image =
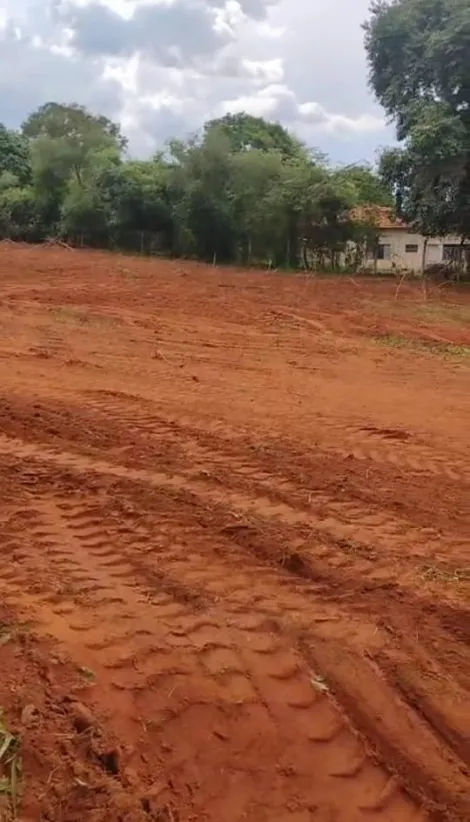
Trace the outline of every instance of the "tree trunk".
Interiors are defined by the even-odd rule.
[[[426,265],[426,253],[429,239],[430,238],[426,237],[424,239],[422,255],[421,266],[421,276],[424,276]]]
[[[80,166],[76,164],[74,168],[75,173],[76,177],[79,187],[83,189],[84,187],[81,174],[81,170]]]
[[[460,282],[460,276],[461,272],[464,268],[464,253],[465,241],[465,237],[462,237],[461,240],[459,256],[459,265],[457,271],[457,282]]]
[[[309,266],[307,254],[307,243],[304,242],[302,248],[302,255],[303,263],[305,270],[309,270]]]
[[[296,214],[291,213],[289,217],[288,230],[288,257],[287,264],[289,268],[298,268],[299,262],[299,237],[300,231],[299,220]]]

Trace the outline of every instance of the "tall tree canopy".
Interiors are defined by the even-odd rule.
[[[48,226],[51,233],[58,232],[61,219],[61,211],[64,207],[68,215],[81,215],[80,220],[89,226],[94,222],[92,216],[83,217],[91,209],[89,188],[97,166],[102,166],[105,157],[111,163],[119,163],[126,141],[121,134],[119,126],[103,116],[95,115],[78,105],[64,105],[52,102],[44,105],[30,115],[22,126],[22,136],[29,141],[31,156],[33,187],[36,195],[38,218],[41,225]]]
[[[401,148],[385,151],[381,163],[382,178],[394,189],[399,209],[419,230],[428,235],[456,234],[464,239],[470,237],[470,5],[468,0],[378,0],[371,5],[371,16],[365,26],[371,85],[387,113],[395,121]]]
[[[127,146],[127,140],[123,136],[118,125],[102,115],[94,115],[85,108],[76,104],[65,105],[52,102],[48,102],[29,115],[22,127],[22,134],[30,138],[46,136],[52,139],[66,139],[77,147],[83,147],[88,145],[92,142],[115,146],[122,150]]]
[[[393,198],[389,187],[384,184],[377,174],[370,166],[362,164],[352,164],[336,170],[335,177],[338,184],[344,189],[350,189],[350,195],[358,205],[393,206]]]
[[[235,153],[251,149],[255,149],[263,151],[277,151],[285,158],[291,158],[304,153],[305,149],[297,138],[288,132],[280,123],[268,121],[260,117],[255,117],[246,113],[238,113],[236,114],[228,114],[221,118],[209,121],[205,126],[205,133],[215,130],[219,130],[225,135],[229,142],[231,151]]]

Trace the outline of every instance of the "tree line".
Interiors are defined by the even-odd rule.
[[[309,148],[279,124],[245,114],[229,115],[206,123],[201,132],[185,140],[170,140],[165,149],[146,161],[128,157],[126,141],[117,124],[78,105],[47,103],[31,114],[18,131],[0,125],[0,237],[33,242],[58,237],[71,244],[133,250],[244,264],[361,270],[366,252],[376,246],[379,231],[368,206],[395,205],[399,215],[424,236],[458,235],[464,243],[470,234],[470,6],[467,0],[374,0],[364,34],[372,89],[397,127],[399,147],[383,151],[377,171],[363,164],[333,168],[324,156]]]
[[[126,153],[126,142],[118,125],[77,105],[46,104],[30,115],[18,133],[0,126],[0,234],[4,237],[36,242],[52,237],[90,246],[141,250],[211,260],[290,267],[313,264],[334,268],[351,240],[364,240],[373,229],[352,218],[352,210],[361,204],[390,202],[387,190],[374,172],[364,165],[332,169],[321,155],[308,149],[281,125],[245,114],[231,115],[207,123],[200,133],[185,140],[170,140],[164,151],[147,160],[130,159]]]

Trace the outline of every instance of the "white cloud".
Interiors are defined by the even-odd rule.
[[[117,59],[109,59],[105,62],[102,77],[106,80],[111,79],[117,81],[122,87],[125,93],[130,96],[138,93],[138,81],[139,59],[139,55],[134,55],[127,60]]]
[[[352,117],[341,114],[329,112],[317,103],[308,102],[299,105],[299,119],[317,126],[321,129],[328,133],[335,134],[341,137],[346,138],[351,135],[357,134],[372,133],[380,131],[385,127],[385,118],[370,114],[362,114],[356,117]]]
[[[245,112],[253,116],[260,117],[271,118],[275,112],[277,101],[275,97],[261,96],[242,96],[234,100],[223,102],[220,107],[221,116],[230,113]]]
[[[129,133],[131,148],[138,153],[149,152],[173,134],[184,135],[200,127],[205,120],[230,111],[243,111],[281,121],[305,140],[345,162],[372,157],[377,144],[392,139],[381,112],[369,95],[361,27],[370,0],[314,0],[194,0],[5,0],[0,15],[0,120],[17,126],[31,110],[49,100],[78,101],[119,120]]]
[[[277,119],[281,121],[287,119],[296,125],[307,124],[320,132],[331,134],[341,139],[346,139],[351,136],[382,131],[385,125],[384,118],[371,114],[362,114],[356,117],[352,117],[329,111],[316,102],[310,102],[298,103],[294,94],[285,84],[272,84],[260,89],[253,95],[243,95],[235,99],[223,101],[219,109],[222,114],[246,111],[254,116],[260,116]]]
[[[284,77],[283,63],[281,58],[277,57],[269,60],[256,60],[242,59],[242,67],[253,80],[271,84],[276,83],[280,83]]]
[[[220,33],[227,33],[231,35],[234,35],[237,29],[246,17],[238,0],[227,0],[225,6],[215,9],[214,18],[214,29]]]
[[[272,25],[269,21],[261,21],[258,25],[258,29],[260,37],[274,39],[278,39],[283,36],[286,32],[286,26],[276,26]]]
[[[102,4],[114,12],[120,15],[123,19],[128,20],[132,17],[136,9],[141,3],[130,0],[101,0]],[[73,5],[84,8],[93,4],[96,0],[73,0]]]

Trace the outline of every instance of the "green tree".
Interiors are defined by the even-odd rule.
[[[104,151],[114,152],[116,157],[120,156],[126,142],[120,133],[119,126],[102,116],[95,116],[79,105],[64,106],[54,103],[47,103],[29,116],[22,127],[22,133],[32,141],[32,150],[41,157],[50,159],[52,168],[62,177],[73,174],[79,185],[84,185],[83,176],[88,166],[93,163],[96,153]]]
[[[348,190],[357,205],[366,206],[372,205],[379,206],[393,206],[393,201],[392,190],[384,179],[369,166],[361,164],[352,164],[339,169],[333,175],[335,179],[344,190]]]
[[[194,137],[186,143],[173,140],[170,145],[172,171],[169,188],[174,224],[174,250],[176,254],[193,255],[208,260],[228,261],[234,257],[236,245],[236,227],[234,221],[232,193],[232,160],[229,141],[218,129],[210,129],[201,137]]]
[[[357,235],[356,226],[352,212],[357,203],[353,188],[347,189],[331,175],[316,185],[310,201],[304,235],[304,256],[305,264],[309,263],[319,270],[327,269],[336,270],[342,265],[342,256],[347,254],[348,243],[357,242]]]
[[[284,264],[288,267],[297,267],[302,259],[304,267],[309,265],[309,256],[308,252],[311,228],[320,187],[329,177],[330,173],[327,167],[313,164],[306,155],[299,158],[293,158],[283,163],[281,174],[276,185],[272,190],[270,200],[272,209],[279,210],[278,225],[274,236],[278,238],[277,264]]]
[[[381,162],[381,170],[384,178],[394,191],[399,209],[414,226],[428,236],[453,234],[466,238],[470,235],[470,10],[468,0],[379,0],[372,5],[370,18],[365,26],[371,85],[387,113],[396,123],[401,149],[385,152]]]
[[[280,123],[270,122],[260,117],[255,117],[245,113],[228,114],[221,118],[209,121],[204,128],[205,134],[213,130],[219,130],[225,135],[229,142],[231,152],[235,153],[253,149],[264,151],[278,151],[285,159],[298,156],[306,151],[301,142],[293,135],[288,132]]]
[[[63,139],[52,139],[43,134],[32,142],[31,152],[33,187],[35,192],[41,221],[45,235],[58,233],[61,206],[67,193],[72,174],[73,156],[71,157],[70,148]]]
[[[33,185],[37,196],[39,210],[45,233],[55,234],[70,223],[71,215],[81,212],[90,199],[87,193],[96,168],[104,162],[119,163],[124,142],[118,127],[106,118],[93,115],[81,106],[64,106],[54,103],[48,103],[32,114],[22,126],[23,135],[30,140]],[[79,196],[76,187],[83,189],[83,194]],[[64,224],[64,214],[70,215]],[[63,212],[63,206],[67,197],[67,204]]]
[[[31,180],[31,162],[29,141],[16,131],[6,129],[4,125],[0,124],[0,176],[6,171],[14,176],[21,185],[29,184]]]
[[[39,223],[34,192],[32,188],[17,186],[0,189],[0,237],[16,240],[35,241],[40,239]]]
[[[168,192],[168,169],[158,160],[153,161],[133,161],[103,168],[96,179],[96,189],[105,214],[110,235],[115,243],[121,246],[137,246],[143,250],[158,241],[158,248],[170,250],[172,242],[172,215]]]
[[[60,233],[67,238],[73,238],[76,242],[87,240],[89,244],[94,244],[95,238],[108,239],[108,229],[105,212],[95,190],[90,187],[85,188],[74,180],[72,180],[60,208]]]
[[[22,132],[24,136],[31,138],[46,136],[52,139],[64,138],[78,149],[86,149],[91,144],[95,146],[99,143],[115,146],[121,151],[127,147],[127,140],[121,133],[120,126],[102,115],[94,115],[84,107],[76,104],[65,105],[54,102],[48,102],[32,113],[22,125]]]
[[[285,234],[285,209],[277,194],[283,169],[281,154],[275,151],[263,151],[259,149],[253,149],[248,152],[235,153],[232,157],[231,199],[237,240],[237,250],[240,262],[250,264],[256,260],[263,261],[274,258],[276,246]]]

